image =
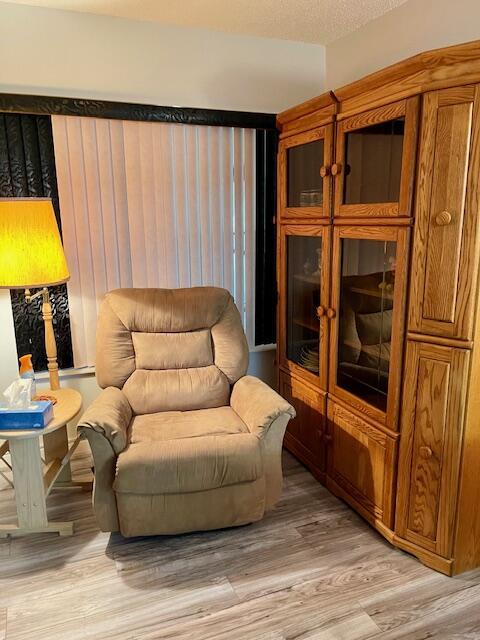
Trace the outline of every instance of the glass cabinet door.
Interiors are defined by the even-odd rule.
[[[321,218],[330,216],[330,162],[332,151],[332,124],[317,129],[286,138],[280,142],[280,187],[280,216],[287,219],[292,218]]]
[[[398,369],[401,357],[404,308],[406,229],[374,227],[370,229],[349,227],[336,229],[335,247],[336,255],[334,286],[334,297],[336,301],[334,340],[332,346],[331,380],[334,394],[360,407],[374,418],[393,423],[397,408],[398,388],[398,376],[394,374]]]
[[[282,230],[283,266],[283,308],[280,313],[284,323],[280,330],[280,341],[283,365],[321,386],[326,387],[326,361],[328,345],[326,343],[326,308],[324,302],[328,293],[329,227],[317,227],[313,235],[308,235],[308,230],[288,228]]]
[[[349,216],[353,217],[370,216],[410,216],[413,184],[413,171],[414,167],[418,102],[416,98],[404,101],[345,119],[337,125],[337,148],[336,153],[337,163],[332,167],[335,178],[335,216]]]

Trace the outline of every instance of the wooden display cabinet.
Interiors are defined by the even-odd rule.
[[[477,469],[480,463],[480,303],[478,274],[480,265],[480,41],[418,55],[279,114],[277,121],[280,131],[278,203],[278,352],[280,392],[298,409],[286,435],[285,444],[333,492],[352,506],[392,543],[418,557],[424,564],[450,575],[480,566],[480,486]],[[313,256],[318,250],[319,262],[312,270]]]

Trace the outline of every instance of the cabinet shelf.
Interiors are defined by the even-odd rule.
[[[317,333],[319,332],[319,324],[315,324],[313,320],[295,317],[293,319],[293,323],[297,325],[301,326],[310,330]]]
[[[387,300],[394,300],[393,292],[380,289],[376,290],[372,289],[367,289],[356,287],[350,287],[350,292],[377,298],[383,298]]]
[[[319,275],[313,275],[295,274],[293,279],[306,283],[316,285],[320,288],[320,280],[321,276]]]

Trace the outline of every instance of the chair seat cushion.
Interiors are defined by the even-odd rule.
[[[130,426],[130,443],[134,444],[151,441],[161,441],[210,435],[223,435],[249,432],[245,424],[230,406],[199,410],[185,411],[172,411],[134,416]]]
[[[263,476],[263,462],[261,454],[261,442],[255,435],[248,433],[222,434],[164,440],[147,440],[129,445],[118,457],[114,490],[118,493],[149,494],[177,494],[209,490],[241,483],[253,482]]]

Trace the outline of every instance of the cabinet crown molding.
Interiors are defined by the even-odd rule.
[[[312,121],[315,121],[315,126],[327,124],[333,121],[337,110],[337,101],[333,92],[329,91],[279,113],[276,118],[277,126],[282,135],[291,135],[312,128]]]
[[[480,40],[423,52],[370,74],[349,84],[306,101],[277,115],[277,126],[282,133],[290,131],[295,124],[295,131],[300,130],[301,124],[298,119],[309,122],[313,115],[333,118],[336,114],[338,119],[398,100],[428,91],[480,82]]]

